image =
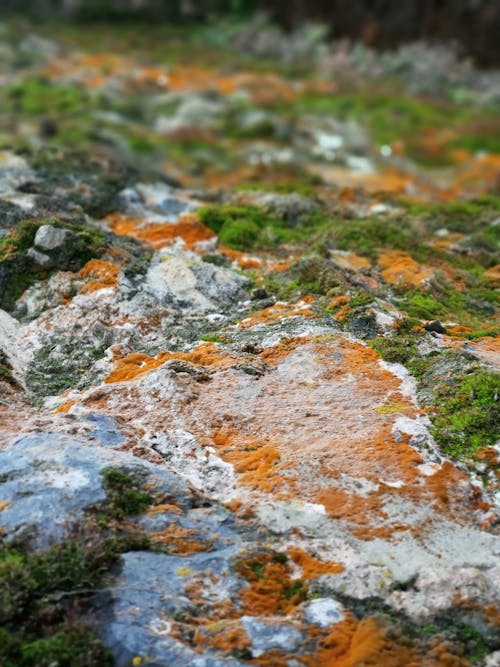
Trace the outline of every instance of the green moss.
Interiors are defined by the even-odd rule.
[[[230,338],[216,334],[205,334],[200,337],[200,340],[209,342],[220,343],[226,343],[230,342]]]
[[[101,528],[91,516],[68,538],[42,551],[32,551],[28,544],[0,544],[0,665],[7,667],[52,667],[56,665],[71,667],[103,667],[114,664],[110,654],[88,628],[82,623],[90,596],[98,590],[104,575],[118,562],[121,553],[133,550],[146,550],[152,547],[147,536],[138,531],[132,533],[128,524],[108,520]],[[115,469],[108,469],[104,471],[111,509],[122,517],[125,511],[135,511],[146,507],[145,494],[131,494],[129,488],[123,489],[130,481],[129,475]]]
[[[57,664],[57,667],[111,667],[114,663],[111,652],[103,648],[100,642],[89,629],[83,626],[78,626],[70,629],[61,631],[48,638],[40,639],[23,645],[21,649],[21,659],[20,666],[53,667]]]
[[[332,115],[342,120],[354,120],[359,122],[370,130],[375,142],[380,145],[389,145],[395,141],[403,141],[407,154],[415,160],[429,166],[439,166],[451,164],[451,149],[462,147],[472,150],[496,150],[498,143],[498,121],[494,109],[477,109],[470,105],[461,105],[391,92],[380,92],[380,85],[376,88],[364,88],[363,92],[327,94],[305,94],[292,104],[281,105],[282,110],[297,116],[307,112]],[[422,139],[422,134],[429,130],[446,130],[454,130],[452,139],[444,142],[439,151],[428,149]]]
[[[244,250],[252,247],[259,236],[259,226],[249,219],[242,218],[224,224],[219,233],[219,238],[222,244],[227,245],[238,250]]]
[[[446,312],[442,305],[433,297],[431,295],[420,292],[415,292],[410,295],[406,301],[404,307],[409,316],[431,320],[439,317],[443,317],[446,313]]]
[[[88,104],[88,95],[84,89],[75,85],[57,84],[46,78],[37,76],[38,77],[27,77],[22,81],[4,89],[3,94],[5,103],[10,110],[35,116],[47,114],[71,114],[79,111]]]
[[[259,209],[252,206],[242,207],[230,206],[206,206],[198,210],[197,214],[205,225],[218,235],[222,243],[238,250],[250,249],[256,242],[262,229],[271,223],[270,219]]]
[[[36,282],[49,276],[51,272],[35,272],[27,256],[28,249],[32,246],[39,227],[49,224],[55,227],[67,229],[73,232],[75,236],[62,264],[56,267],[52,271],[59,269],[77,270],[91,258],[100,256],[103,252],[104,234],[98,229],[77,223],[73,224],[62,221],[56,218],[27,220],[18,224],[14,230],[7,236],[0,239],[0,307],[9,310],[13,309],[16,301],[27,288]]]
[[[377,338],[369,343],[385,361],[393,363],[408,364],[417,354],[417,349],[414,337],[397,335],[397,334],[384,338]]]
[[[307,597],[308,589],[304,582],[300,580],[294,580],[289,583],[285,584],[283,588],[283,592],[286,599],[297,598],[304,601]]]
[[[500,431],[498,417],[498,402],[500,394],[500,378],[498,374],[483,370],[479,368],[456,380],[450,385],[440,386],[435,393],[435,410],[431,417],[433,424],[432,432],[437,441],[446,453],[456,458],[462,458],[470,456],[483,448],[494,445],[500,436]]]
[[[107,493],[107,501],[105,509],[105,513],[116,519],[120,519],[126,516],[140,513],[144,511],[153,503],[153,499],[151,495],[138,489],[136,480],[130,475],[118,469],[109,467],[102,472],[104,486]]]
[[[90,630],[74,620],[79,610],[76,601],[89,595],[98,584],[102,576],[118,558],[119,552],[115,544],[94,533],[58,543],[43,552],[31,552],[27,547],[0,545],[0,664],[14,667],[49,667],[55,664],[63,666],[99,667],[112,664],[111,657]],[[66,615],[72,619],[70,626],[65,619]]]

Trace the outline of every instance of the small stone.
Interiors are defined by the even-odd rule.
[[[58,228],[51,225],[42,225],[37,231],[34,242],[35,247],[40,250],[51,251],[58,250],[64,247],[74,236],[72,232],[66,229]]]
[[[443,325],[439,320],[434,320],[429,322],[425,325],[425,329],[430,332],[436,332],[434,333],[444,334],[446,333],[446,329]]]
[[[40,252],[34,248],[30,248],[27,253],[27,256],[34,268],[44,270],[50,269],[54,266],[54,262],[49,256],[44,253]]]
[[[345,618],[342,604],[333,598],[321,598],[310,601],[305,610],[305,618],[308,623],[316,625],[322,628],[326,628],[333,624],[341,621]]]
[[[256,300],[265,299],[270,295],[265,287],[260,287],[252,290],[251,295],[252,300]]]

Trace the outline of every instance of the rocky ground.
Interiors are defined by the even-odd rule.
[[[311,667],[500,665],[500,581],[498,400],[500,395],[497,294],[500,215],[500,135],[498,73],[478,73],[442,49],[433,54],[419,45],[381,56],[357,49],[320,50],[314,34],[291,44],[300,57],[288,58],[283,41],[206,31],[81,28],[11,24],[1,26],[0,85],[0,664],[6,667],[111,665]]]

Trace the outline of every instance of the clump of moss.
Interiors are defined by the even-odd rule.
[[[435,392],[435,407],[431,417],[433,424],[432,433],[444,451],[451,456],[461,458],[470,456],[482,449],[495,444],[500,437],[500,431],[498,419],[498,402],[500,398],[500,376],[496,373],[477,368],[450,384],[440,386]]]
[[[5,89],[3,93],[7,108],[18,113],[23,113],[36,116],[47,114],[71,114],[79,111],[88,104],[88,95],[84,89],[75,85],[57,84],[43,77],[29,77]]]
[[[410,361],[414,359],[418,351],[413,337],[409,337],[394,335],[389,337],[377,338],[369,343],[384,360],[393,363],[398,363],[408,365]]]
[[[142,511],[152,502],[150,496],[138,490],[131,477],[118,469],[108,468],[102,472],[108,497],[104,505],[108,510],[107,520],[101,523],[91,516],[72,536],[40,552],[32,551],[27,544],[0,544],[0,664],[9,667],[103,667],[114,664],[111,656],[85,624],[85,612],[88,598],[98,590],[102,578],[119,559],[122,552],[148,549],[152,546],[147,536],[120,521],[127,515]]]
[[[211,205],[200,208],[197,213],[202,222],[215,232],[219,237],[222,243],[238,250],[247,250],[255,247],[266,248],[271,248],[281,243],[292,243],[303,240],[318,224],[313,214],[306,223],[293,229],[285,221],[267,214],[256,206]]]
[[[229,206],[206,206],[201,208],[197,213],[203,223],[218,235],[222,243],[239,250],[244,250],[253,246],[266,222],[266,216],[256,207],[249,206],[247,207]]]
[[[0,349],[0,380],[6,381],[10,384],[16,385],[17,383],[13,376],[10,368],[4,353]]]
[[[78,600],[84,599],[97,585],[102,575],[118,557],[118,552],[111,548],[105,540],[95,534],[82,536],[59,543],[40,553],[31,552],[28,548],[20,546],[0,546],[0,587],[2,594],[0,601],[0,664],[14,667],[35,667],[57,665],[99,666],[112,664],[110,655],[88,629],[78,621],[68,625],[69,618],[74,616],[78,606]]]
[[[7,236],[0,239],[0,307],[9,310],[13,309],[16,301],[27,288],[39,280],[49,276],[49,272],[34,271],[26,252],[33,244],[38,229],[43,225],[49,225],[70,230],[75,236],[64,260],[64,265],[59,265],[57,269],[78,270],[91,258],[100,256],[103,252],[104,234],[98,229],[78,223],[70,223],[54,218],[23,221]]]
[[[121,519],[126,516],[140,513],[144,511],[153,503],[153,499],[151,495],[139,490],[137,482],[131,475],[121,470],[112,467],[102,470],[103,481],[107,494],[107,499],[105,513],[116,519]]]

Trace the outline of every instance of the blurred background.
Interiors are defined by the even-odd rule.
[[[286,2],[282,0],[24,0],[22,13],[33,16],[74,18],[80,20],[128,20],[185,22],[202,21],[212,22],[223,16],[239,19],[251,16],[254,12],[265,12],[269,18],[289,30],[295,29],[306,21],[320,22],[327,27],[329,36],[335,38],[347,37],[365,44],[384,48],[397,46],[403,42],[423,39],[457,42],[462,53],[472,56],[479,64],[491,66],[500,63],[500,0],[290,0]],[[19,3],[15,0],[2,0],[2,12],[19,12]]]

